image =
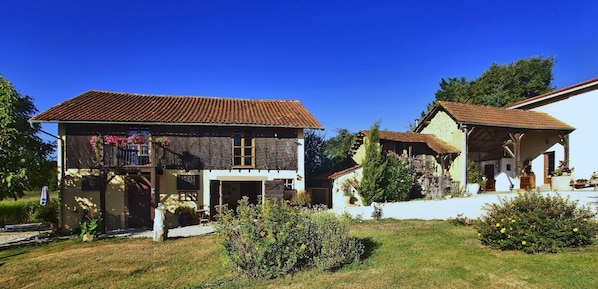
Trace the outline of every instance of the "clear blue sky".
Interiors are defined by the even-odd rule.
[[[40,112],[90,89],[151,94],[216,96],[221,97],[300,100],[324,126],[326,137],[334,136],[337,129],[345,128],[353,132],[370,127],[374,121],[380,120],[382,129],[405,131],[433,99],[442,78],[465,76],[468,80],[476,78],[493,63],[504,64],[533,56],[556,56],[553,85],[558,88],[584,81],[598,76],[598,4],[594,1],[340,1],[47,1],[4,0],[0,6],[0,74],[13,83],[20,93],[32,96]],[[56,132],[56,125],[44,126],[47,131]]]

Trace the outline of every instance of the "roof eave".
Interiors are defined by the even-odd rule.
[[[598,78],[579,84],[575,85],[534,97],[511,105],[505,108],[512,109],[518,109],[525,108],[529,109],[541,106],[545,103],[550,103],[562,98],[566,99],[567,98],[576,95],[580,94],[589,90],[593,90],[594,87],[598,88]]]
[[[99,124],[122,125],[149,125],[188,126],[215,126],[228,127],[249,126],[253,127],[276,128],[310,129],[324,130],[324,127],[308,126],[299,126],[283,125],[269,124],[229,123],[192,123],[170,122],[134,122],[112,121],[72,121],[50,120],[37,120],[32,118],[27,121],[33,123],[77,124]]]
[[[493,124],[489,123],[471,122],[465,122],[461,121],[463,122],[459,122],[459,125],[472,126],[482,126],[493,127],[506,128],[521,129],[542,130],[551,130],[566,131],[571,132],[575,130],[575,128],[571,127],[550,127],[542,126],[544,127],[524,126],[517,126],[505,124]]]

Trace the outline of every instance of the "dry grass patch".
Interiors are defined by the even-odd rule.
[[[193,238],[170,239],[163,243],[156,243],[148,239],[101,240],[96,242],[83,243],[73,240],[55,243],[39,247],[29,247],[20,252],[13,250],[0,252],[0,262],[3,270],[0,274],[0,283],[7,288],[174,288],[182,288],[189,284],[212,280],[229,276],[231,271],[223,266],[223,255],[213,235]]]
[[[42,246],[0,251],[0,284],[6,288],[245,288],[458,288],[598,288],[598,246],[594,245],[586,248],[571,250],[556,254],[544,254],[531,255],[519,252],[493,250],[482,246],[473,227],[453,225],[444,221],[431,221],[409,220],[404,221],[384,220],[380,222],[366,222],[352,226],[352,233],[366,244],[365,255],[361,262],[333,272],[320,272],[313,270],[274,280],[251,280],[238,277],[215,236],[204,236],[169,240],[163,243],[156,243],[148,239],[101,240],[88,243],[69,241],[54,243]]]

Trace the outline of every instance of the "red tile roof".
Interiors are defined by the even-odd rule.
[[[31,122],[68,122],[91,123],[103,122],[178,124],[218,125],[240,125],[305,128],[323,129],[322,125],[315,119],[299,101],[291,100],[262,100],[182,96],[165,96],[112,92],[91,90],[57,105],[31,118]]]
[[[443,101],[439,101],[437,105],[432,111],[432,115],[437,109],[443,109],[454,118],[456,122],[467,124],[502,127],[546,130],[554,130],[573,131],[575,128],[551,116],[547,113],[524,110],[501,108]],[[430,113],[425,117],[431,117]]]
[[[327,177],[329,178],[327,179],[335,179],[339,177],[348,173],[350,173],[362,167],[363,166],[359,164],[352,167],[336,172]]]
[[[379,131],[379,136],[381,140],[393,141],[407,143],[424,143],[431,149],[437,153],[441,154],[460,153],[460,150],[445,142],[441,140],[434,135],[430,134],[425,134],[409,132],[405,133],[404,132],[384,131]],[[369,130],[364,130],[358,133],[354,146],[360,146],[363,142],[363,138],[369,135]],[[359,147],[355,147],[351,149],[354,151]]]
[[[568,98],[572,96],[580,94],[585,92],[594,90],[598,89],[598,78],[595,78],[566,87],[549,92],[544,94],[529,98],[507,106],[507,108],[527,109],[531,109]]]

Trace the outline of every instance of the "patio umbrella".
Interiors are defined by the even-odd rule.
[[[40,201],[40,205],[45,207],[48,202],[49,201],[48,188],[47,186],[43,186],[41,192]]]

